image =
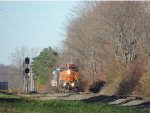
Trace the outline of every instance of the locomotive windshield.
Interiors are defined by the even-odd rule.
[[[72,64],[68,66],[66,65],[64,65],[60,67],[60,71],[64,71],[69,69],[70,70],[74,71],[78,71],[78,67]]]
[[[78,68],[74,66],[70,66],[72,67],[69,67],[69,69],[74,71],[78,71]]]
[[[64,71],[69,69],[68,68],[67,66],[62,66],[61,68],[60,66],[60,71]]]

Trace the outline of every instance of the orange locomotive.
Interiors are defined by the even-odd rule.
[[[53,88],[58,90],[62,89],[73,90],[77,90],[79,84],[78,77],[79,79],[78,70],[78,66],[77,66],[73,64],[64,64],[60,66],[53,72],[51,79],[51,84]]]

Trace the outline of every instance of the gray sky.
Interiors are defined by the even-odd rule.
[[[42,49],[49,46],[53,47],[57,46],[58,41],[62,40],[64,37],[60,34],[64,32],[63,30],[64,26],[67,22],[67,16],[68,18],[71,14],[71,10],[76,4],[76,2],[71,1],[65,2],[61,1],[51,2],[53,1],[41,2],[43,1],[37,2],[30,2],[32,1],[24,2],[6,2],[0,1],[0,64],[6,64],[6,65],[11,63],[10,58],[12,51],[14,51],[16,47],[26,46],[30,48],[37,48]]]

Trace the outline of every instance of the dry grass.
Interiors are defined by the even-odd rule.
[[[148,96],[149,98],[150,94],[150,87],[149,89],[150,85],[150,72],[147,72],[143,74],[139,82],[139,83],[136,88],[134,92],[133,91],[133,95],[137,95]]]
[[[78,101],[60,100],[49,100],[45,101],[39,100],[31,100],[19,97],[12,95],[6,95],[2,94],[4,95],[0,95],[0,113],[149,113],[149,110],[144,109],[140,109],[125,107],[113,106],[103,103],[99,102],[93,103],[89,103]]]

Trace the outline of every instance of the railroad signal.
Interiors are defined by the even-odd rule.
[[[25,60],[25,64],[29,64],[30,62],[30,61],[29,57],[26,57]]]
[[[29,57],[26,57],[24,63],[26,64],[24,68],[26,69],[24,71],[27,75],[30,71],[30,69],[28,63],[29,65],[30,61]]]
[[[24,92],[28,92],[31,87],[31,91],[34,91],[34,77],[32,71],[32,69],[30,63],[31,62],[29,57],[25,57],[24,61],[23,62],[23,90]]]
[[[25,73],[28,74],[30,70],[29,68],[25,68]]]

